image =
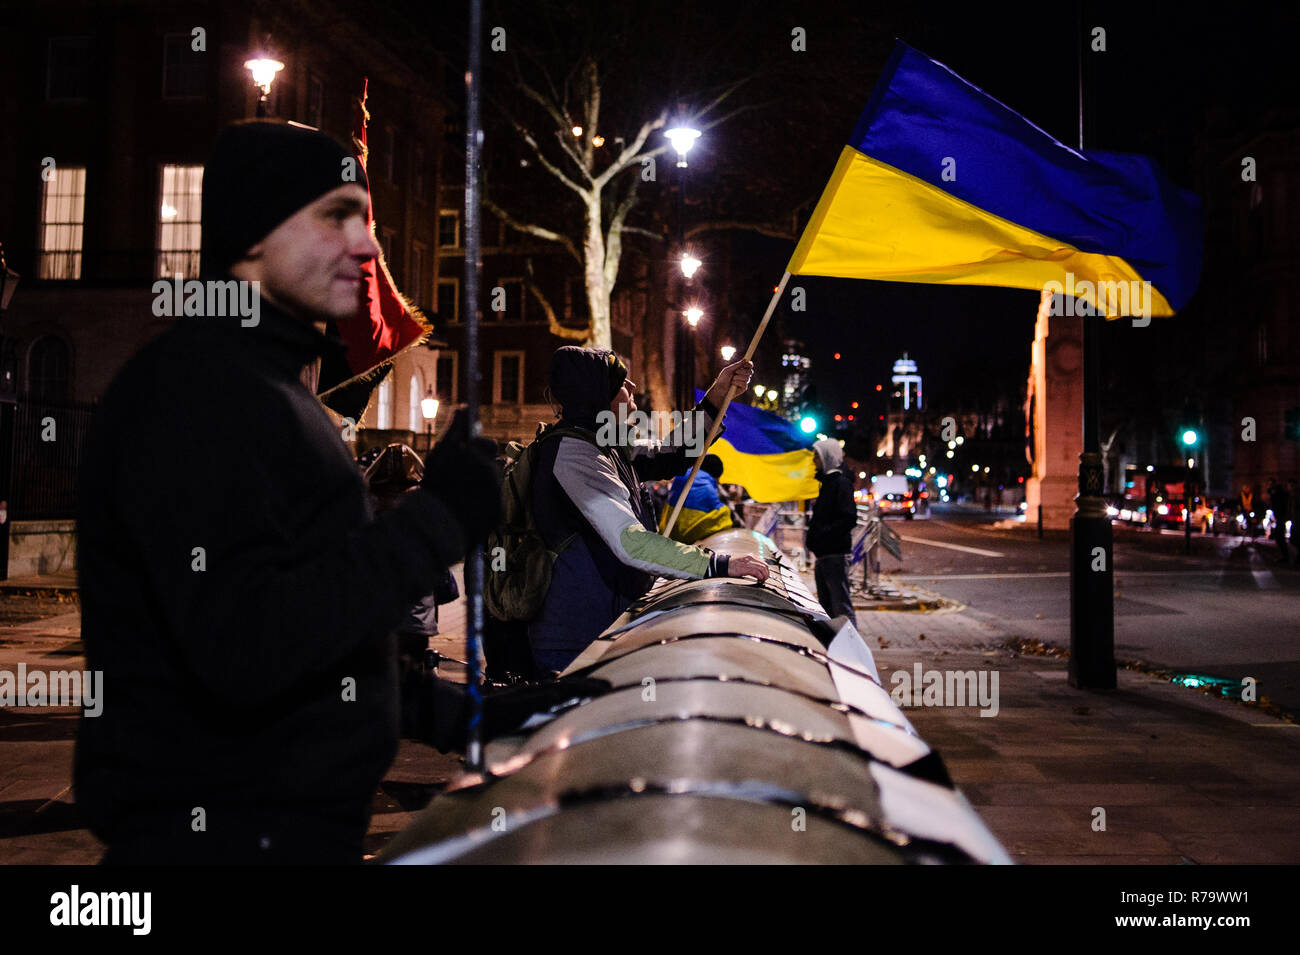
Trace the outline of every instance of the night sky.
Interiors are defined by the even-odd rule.
[[[1296,117],[1292,45],[1299,25],[1296,12],[1202,2],[1174,6],[1119,3],[984,5],[820,3],[763,4],[667,2],[631,7],[547,0],[552,22],[542,28],[537,4],[485,3],[484,27],[503,22],[527,42],[544,33],[562,62],[567,43],[593,42],[607,54],[609,86],[602,113],[617,122],[620,104],[654,90],[689,107],[692,92],[741,74],[752,77],[745,93],[762,105],[707,133],[690,157],[693,192],[733,196],[738,177],[752,179],[750,207],[710,211],[775,219],[819,195],[897,36],[941,62],[1067,144],[1077,143],[1079,99],[1076,37],[1104,27],[1106,51],[1085,53],[1083,67],[1085,148],[1150,154],[1176,184],[1200,193],[1225,149],[1286,116]],[[887,375],[893,360],[907,350],[925,376],[927,402],[951,404],[1020,391],[1026,377],[1038,294],[1030,291],[800,278],[808,293],[809,312],[797,325],[813,359],[823,401],[840,410]],[[1177,350],[1189,324],[1210,329],[1194,298],[1183,314],[1142,331],[1110,329],[1111,372],[1140,374],[1121,365]],[[775,285],[793,246],[787,241],[741,237],[735,275],[760,288]],[[451,78],[463,69],[462,25],[446,10],[409,2],[407,15],[437,38],[448,57]],[[808,52],[789,53],[791,27],[807,29]],[[1206,350],[1192,348],[1184,352],[1194,364]]]

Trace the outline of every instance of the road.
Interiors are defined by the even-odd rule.
[[[1275,564],[1276,550],[1272,542],[1194,535],[1192,557],[1183,556],[1183,537],[1173,532],[1158,533],[1115,525],[1115,649],[1119,660],[1139,660],[1177,672],[1239,680],[1253,676],[1262,695],[1292,712],[1300,712],[1300,569]],[[939,505],[926,519],[889,521],[904,539],[902,564],[885,553],[881,570],[905,585],[913,584],[998,618],[1011,632],[1064,648],[1069,646],[1069,560],[1067,535],[1049,533],[1040,541],[1032,528],[1015,525],[1008,514],[990,515],[978,509]]]

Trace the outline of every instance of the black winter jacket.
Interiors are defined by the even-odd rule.
[[[81,720],[75,767],[76,798],[96,834],[107,842],[144,816],[188,814],[192,807],[292,807],[297,812],[363,812],[396,751],[398,702],[392,630],[448,564],[463,556],[460,527],[444,504],[426,491],[408,494],[401,504],[374,521],[360,473],[337,428],[299,377],[305,363],[340,344],[262,301],[259,325],[245,329],[234,319],[186,318],[151,342],[116,377],[95,417],[79,474],[78,565],[88,667],[105,673],[103,714]]]
[[[828,474],[818,476],[821,486],[807,530],[805,544],[809,551],[816,556],[847,554],[851,549],[851,536],[858,519],[853,494],[853,482],[841,468]]]

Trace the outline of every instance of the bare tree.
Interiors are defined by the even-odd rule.
[[[547,315],[553,333],[570,339],[582,338],[590,346],[609,348],[611,343],[610,302],[617,281],[626,235],[639,234],[660,241],[664,233],[629,224],[629,215],[637,205],[639,183],[656,180],[655,161],[671,147],[655,134],[664,130],[670,118],[668,109],[633,117],[627,124],[629,136],[602,126],[602,77],[599,62],[588,54],[558,85],[540,60],[529,58],[527,75],[522,58],[516,59],[513,86],[524,102],[533,105],[545,132],[536,134],[511,106],[499,101],[495,104],[533,160],[570,196],[570,207],[581,214],[581,231],[575,236],[561,227],[550,227],[514,213],[490,189],[484,206],[514,230],[559,244],[581,267],[588,310],[587,329],[574,329],[561,326],[535,282],[529,287]],[[720,106],[745,82],[741,79],[720,89],[690,120],[702,130],[712,128],[750,107],[719,114]]]

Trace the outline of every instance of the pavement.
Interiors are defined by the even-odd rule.
[[[980,706],[920,705],[904,707],[920,735],[942,755],[954,780],[1017,862],[1025,864],[1160,864],[1297,863],[1300,857],[1300,726],[1254,705],[1200,692],[1151,673],[1121,668],[1114,691],[1094,692],[1069,687],[1066,659],[1058,648],[1068,646],[1068,630],[1051,642],[1028,639],[997,617],[944,598],[941,581],[923,589],[887,575],[885,581],[907,601],[884,609],[860,596],[858,619],[887,688],[903,687],[901,674],[983,671],[997,675],[996,715],[981,716]],[[76,708],[0,709],[0,864],[95,863],[103,848],[81,825],[71,790],[72,753],[78,717]],[[0,591],[0,668],[76,669],[83,667],[75,596],[53,582],[47,591],[37,579],[18,591]],[[375,852],[460,771],[460,761],[408,740],[376,793],[367,850]],[[434,647],[448,657],[463,659],[464,602],[444,606]],[[460,666],[445,664],[447,677],[464,678]]]

